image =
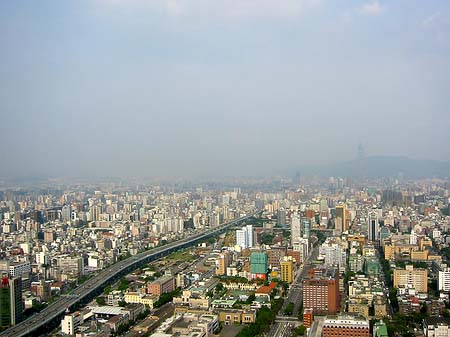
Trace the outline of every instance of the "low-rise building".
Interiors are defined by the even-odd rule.
[[[365,318],[361,316],[357,315],[343,314],[335,316],[327,316],[324,321],[322,333],[322,337],[350,336],[355,337],[370,337],[370,328],[369,321]]]
[[[256,310],[233,309],[231,310],[218,310],[219,321],[226,325],[239,324],[250,324],[255,322],[256,318]]]

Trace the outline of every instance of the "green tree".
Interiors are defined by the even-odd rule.
[[[287,306],[284,312],[285,315],[290,315],[288,316],[292,315],[294,307],[294,303],[292,302],[290,302]]]
[[[104,297],[102,296],[100,296],[96,298],[96,301],[98,305],[102,306],[106,305],[106,302]]]
[[[252,304],[255,299],[256,299],[255,294],[252,294],[247,298],[246,303],[247,304]]]
[[[216,285],[215,289],[216,293],[219,293],[223,291],[224,287],[222,283],[220,282]]]

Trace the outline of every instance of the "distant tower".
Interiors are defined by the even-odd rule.
[[[357,152],[357,159],[358,161],[362,161],[365,157],[364,149],[362,144],[363,143],[359,142]]]

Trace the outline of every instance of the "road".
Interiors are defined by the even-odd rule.
[[[161,257],[167,255],[176,250],[190,246],[198,242],[214,236],[229,228],[237,225],[254,215],[252,214],[232,221],[219,226],[199,233],[190,237],[167,244],[138,254],[104,269],[81,285],[76,288],[69,293],[70,296],[62,296],[40,312],[34,315],[20,323],[0,333],[0,337],[20,337],[30,335],[39,328],[43,327],[64,314],[67,309],[72,307],[79,303],[84,299],[91,296],[111,280],[122,274],[129,272],[131,268],[135,268],[139,265]]]
[[[294,280],[290,287],[286,298],[273,326],[270,331],[269,336],[280,337],[291,336],[293,328],[298,324],[298,315],[302,302],[302,282],[306,275],[309,268],[309,263],[318,257],[319,250],[317,245],[310,253],[300,269],[297,272]],[[287,306],[290,302],[294,303],[294,308],[292,316],[284,316],[284,312]]]
[[[290,302],[294,303],[294,307],[293,316],[297,318],[302,302],[302,291],[303,281],[308,271],[310,262],[316,259],[318,255],[319,251],[318,245],[311,250],[311,251],[307,258],[304,262],[300,269],[299,269],[293,282],[290,286],[287,297],[284,302],[283,306],[279,314],[283,315],[285,310],[287,306]]]

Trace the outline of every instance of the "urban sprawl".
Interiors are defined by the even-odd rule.
[[[0,336],[78,336],[83,337],[134,336],[169,337],[253,336],[368,337],[406,336],[423,337],[450,336],[450,247],[450,181],[437,179],[409,180],[401,177],[366,180],[336,178],[303,180],[284,178],[245,181],[233,184],[208,183],[200,184],[130,184],[115,182],[90,183],[51,181],[30,186],[15,186],[0,182]]]

